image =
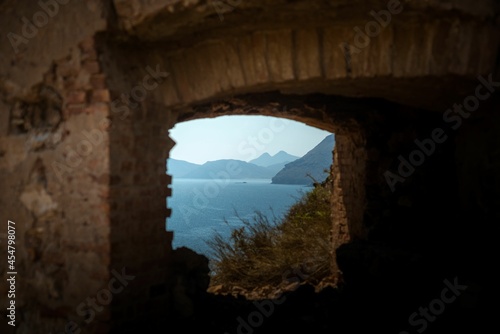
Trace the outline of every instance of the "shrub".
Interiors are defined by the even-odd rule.
[[[247,289],[268,285],[277,285],[291,278],[295,279],[306,280],[314,284],[330,275],[331,256],[330,241],[331,228],[330,207],[331,188],[327,179],[321,184],[316,184],[312,190],[304,194],[288,211],[282,219],[275,217],[269,218],[260,212],[256,212],[251,220],[239,218],[243,226],[233,230],[228,241],[217,233],[208,243],[213,253],[213,258],[211,262],[211,285],[221,284],[228,287],[237,286]]]

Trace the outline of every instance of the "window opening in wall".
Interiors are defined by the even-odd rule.
[[[265,116],[224,116],[216,118],[195,120],[179,123],[170,131],[170,136],[176,143],[167,160],[167,173],[172,175],[172,197],[167,199],[172,215],[167,220],[167,230],[174,232],[173,248],[187,247],[209,259],[211,274],[211,284],[209,290],[216,293],[230,293],[237,286],[243,294],[261,294],[264,286],[294,285],[304,281],[318,282],[329,275],[330,255],[329,233],[331,226],[330,210],[332,153],[335,141],[334,134],[297,121]]]

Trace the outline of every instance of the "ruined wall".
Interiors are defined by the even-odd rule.
[[[0,90],[8,96],[20,96],[30,94],[31,87],[42,82],[44,76],[55,59],[61,59],[67,56],[70,49],[76,47],[80,41],[107,27],[107,18],[109,11],[109,2],[103,1],[88,0],[84,1],[71,1],[63,0],[42,2],[48,5],[40,5],[40,1],[25,1],[5,0],[0,6],[0,22],[2,22],[2,33],[0,37],[0,63],[1,73]]]
[[[16,222],[17,312],[18,326],[24,330],[37,326],[43,331],[63,331],[70,320],[80,324],[87,318],[81,304],[89,297],[95,296],[109,281],[110,249],[109,202],[109,154],[107,93],[104,89],[104,78],[101,73],[92,39],[84,40],[66,56],[55,61],[44,75],[43,82],[34,88],[33,99],[19,99],[9,105],[4,104],[1,112],[3,119],[0,140],[2,178],[0,188],[9,196],[3,196],[0,205],[1,218],[5,223],[8,219]],[[91,328],[110,315],[104,311],[92,317]],[[1,275],[5,281],[7,268],[1,265]],[[1,293],[2,304],[6,302],[7,293]],[[2,257],[6,258],[6,247],[1,248]]]
[[[0,104],[1,108],[0,159],[2,197],[0,201],[0,218],[5,224],[8,219],[16,222],[16,264],[18,273],[16,283],[16,321],[19,330],[29,332],[35,328],[44,332],[65,330],[65,326],[75,329],[73,320],[80,324],[87,316],[81,307],[88,297],[94,296],[109,280],[109,223],[107,197],[108,193],[109,146],[107,136],[107,106],[102,104],[103,77],[97,64],[97,56],[89,40],[82,42],[85,38],[106,27],[106,6],[96,1],[74,2],[63,1],[39,2],[3,1],[0,7],[0,18],[2,33],[0,37]],[[91,318],[90,330],[109,315],[104,311]],[[4,282],[7,269],[2,263],[0,270]],[[7,294],[2,291],[1,302],[5,306]],[[0,253],[6,259],[6,248],[2,246]]]
[[[333,193],[332,214],[334,234],[339,237],[334,248],[352,238],[362,238],[366,237],[366,232],[363,227],[363,214],[365,207],[365,191],[364,186],[367,164],[367,155],[362,131],[357,133],[353,132],[348,134],[336,134],[336,143],[334,153],[333,178],[334,189]]]
[[[166,316],[172,309],[172,295],[175,278],[170,267],[172,252],[171,244],[172,233],[166,231],[166,218],[171,214],[167,208],[166,197],[171,196],[170,184],[172,178],[167,175],[165,165],[169,151],[175,143],[168,137],[168,129],[174,126],[177,114],[167,109],[159,102],[167,92],[170,74],[163,69],[152,58],[142,57],[144,53],[105,43],[101,40],[102,63],[108,75],[107,86],[110,92],[111,109],[110,148],[110,212],[111,226],[110,230],[111,256],[110,262],[112,268],[125,268],[127,274],[134,277],[127,288],[114,299],[111,311],[113,316],[112,327],[121,332],[138,332],[166,321]]]
[[[438,1],[405,3],[392,17],[389,25],[360,44],[354,27],[363,29],[373,17],[366,14],[373,10],[384,10],[388,3],[361,2],[351,6],[340,0],[327,6],[301,1],[286,5],[279,1],[242,3],[220,20],[212,5],[205,3],[185,3],[173,2],[155,13],[140,10],[142,2],[134,1],[136,11],[118,9],[120,19],[129,33],[149,46],[161,49],[161,66],[172,72],[178,95],[167,96],[164,101],[170,106],[200,103],[229,94],[240,94],[278,89],[287,93],[320,93],[337,95],[378,97],[431,110],[442,110],[451,102],[456,94],[469,90],[470,81],[479,73],[487,73],[494,65],[499,43],[493,20],[493,4],[490,0],[476,7],[465,1],[448,1],[447,7]],[[434,77],[435,86],[428,85],[428,77]],[[253,19],[256,9],[259,13],[258,24]],[[416,98],[415,89],[426,99]],[[424,10],[434,11],[435,16],[429,15]],[[445,11],[453,7],[457,11]]]
[[[477,86],[477,75],[492,72],[497,66],[499,39],[495,1],[414,1],[358,54],[354,50],[355,26],[366,24],[366,14],[380,3],[343,1],[313,6],[307,1],[244,2],[221,21],[208,2],[118,0],[111,2],[85,1],[58,6],[58,12],[15,49],[8,38],[9,31],[23,35],[22,16],[30,19],[41,10],[38,2],[3,1],[1,5],[0,84],[0,220],[18,223],[18,314],[24,330],[62,330],[71,319],[82,325],[88,320],[86,331],[113,329],[137,331],[132,325],[154,324],[157,309],[175,309],[174,298],[185,299],[182,283],[171,299],[177,280],[169,269],[171,235],[165,231],[165,219],[169,214],[164,200],[169,193],[164,163],[173,144],[167,132],[178,120],[191,118],[195,106],[240,95],[271,91],[302,95],[321,92],[327,95],[382,98],[408,106],[432,109],[435,113],[384,103],[363,113],[331,103],[328,113],[319,107],[288,111],[287,117],[320,127],[331,122],[335,113],[343,110],[354,118],[360,127],[337,134],[334,230],[341,242],[347,239],[347,228],[354,242],[339,251],[339,264],[351,283],[362,289],[380,283],[399,285],[425,282],[427,273],[448,273],[477,267],[474,260],[496,253],[481,245],[481,232],[490,238],[497,227],[481,217],[498,219],[497,142],[494,111],[499,107],[497,102],[488,105],[444,145],[393,191],[388,185],[384,172],[398,170],[400,155],[409,156],[415,148],[415,139],[428,137],[446,109]],[[88,309],[86,299],[96,297],[97,309]],[[461,216],[457,203],[466,208],[472,220]],[[268,115],[275,113],[274,107],[252,111]],[[403,268],[413,280],[403,280],[397,270]],[[168,75],[147,79],[157,70]],[[0,249],[0,257],[6,258],[5,248]],[[0,266],[4,281],[7,268]],[[470,280],[481,286],[476,276]],[[315,117],[304,117],[304,110]],[[469,239],[469,228],[476,232]]]

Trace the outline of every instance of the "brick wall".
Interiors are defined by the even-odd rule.
[[[41,331],[63,331],[70,320],[80,324],[85,324],[82,310],[78,314],[77,307],[89,297],[95,296],[109,279],[110,253],[109,196],[109,169],[108,104],[109,99],[91,38],[79,44],[66,57],[56,60],[45,75],[42,83],[34,88],[32,94],[23,99],[3,104],[1,113],[5,119],[0,136],[1,157],[0,166],[3,175],[0,188],[9,196],[1,196],[0,209],[2,223],[11,220],[16,221],[16,262],[18,275],[16,299],[19,331],[37,327]],[[87,331],[96,329],[110,314],[103,309],[87,327]],[[1,266],[0,274],[5,280],[6,268]],[[1,293],[2,304],[6,302],[6,293]],[[2,258],[6,257],[2,246]]]
[[[134,63],[134,52],[102,45],[103,52],[102,63],[111,76],[107,82],[110,91],[112,124],[110,130],[110,195],[109,200],[111,224],[110,236],[111,248],[111,257],[110,268],[125,268],[126,272],[134,278],[123,292],[115,297],[111,310],[113,317],[112,327],[122,333],[130,332],[135,333],[168,319],[172,300],[172,286],[174,278],[170,268],[172,232],[166,231],[166,219],[170,214],[165,198],[171,195],[171,177],[166,174],[166,161],[170,150],[174,144],[168,135],[168,130],[174,126],[177,115],[158,102],[167,93],[168,74],[154,78],[151,73],[157,70],[163,73],[166,69],[158,67],[154,61],[146,62],[140,58]],[[127,100],[121,99],[126,95]]]

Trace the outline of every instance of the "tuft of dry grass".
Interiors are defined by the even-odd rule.
[[[211,285],[223,285],[227,287],[232,287],[236,286],[248,289],[270,285],[276,286],[284,282],[294,280],[307,281],[314,284],[319,282],[330,275],[331,255],[331,245],[330,238],[332,224],[330,214],[331,183],[328,178],[321,184],[316,184],[312,190],[304,194],[289,210],[281,220],[275,217],[269,218],[260,212],[256,212],[252,219],[239,218],[244,226],[233,230],[228,240],[217,234],[207,242],[213,253],[213,259],[211,263]]]

